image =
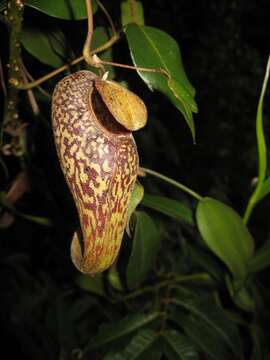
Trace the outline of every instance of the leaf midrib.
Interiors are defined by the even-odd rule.
[[[226,342],[236,355],[236,352],[232,343],[230,339],[225,332],[224,332],[210,319],[206,316],[202,312],[195,308],[196,307],[191,306],[185,302],[182,302],[182,301],[178,299],[174,299],[173,302],[175,304],[183,307],[189,310],[205,321],[221,335],[226,341]]]
[[[105,340],[105,334],[102,334],[103,338],[102,340],[98,342],[94,341],[97,337],[101,336],[101,334],[100,333],[95,336],[92,341],[92,344],[89,345],[85,351],[85,352],[99,347],[107,343],[109,343],[126,335],[135,331],[140,328],[141,328],[150,322],[156,319],[159,315],[159,313],[153,313],[143,317],[140,321],[134,322],[136,323],[131,325],[130,327],[121,329],[119,332],[114,333],[110,336],[108,336]]]
[[[146,34],[142,26],[137,25],[138,27],[144,35],[145,37],[149,42],[157,54],[159,59],[160,59],[161,65],[162,63],[166,71],[170,74],[171,74],[169,69],[163,59],[158,49],[155,45],[155,44],[151,38]]]

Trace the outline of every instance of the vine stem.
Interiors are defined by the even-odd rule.
[[[84,56],[80,56],[69,63],[64,65],[40,78],[34,81],[27,84],[20,84],[16,86],[18,89],[23,90],[27,90],[35,87],[55,76],[69,68],[69,67],[77,64],[84,60]],[[91,50],[91,54],[94,54],[99,53],[107,49],[113,45],[113,44],[119,40],[119,34],[115,34],[115,35],[111,37],[108,41],[92,51]]]
[[[7,133],[11,136],[12,148],[20,149],[20,131],[22,124],[22,120],[19,115],[18,106],[19,94],[16,85],[20,83],[21,79],[20,67],[21,57],[20,59],[21,53],[20,38],[23,19],[24,7],[24,2],[21,0],[11,0],[7,2],[6,21],[9,27],[9,63],[7,64],[8,70],[8,84],[7,95],[5,103],[5,111],[3,124],[1,130],[1,146],[3,143],[3,132]]]
[[[164,181],[187,193],[199,201],[202,200],[202,196],[197,193],[191,189],[179,182],[175,180],[168,177],[148,168],[140,167],[140,169],[142,172],[156,177],[159,178]]]
[[[129,0],[130,9],[132,18],[135,23],[136,23],[136,17],[137,19],[136,12],[136,5],[135,0]]]
[[[250,197],[244,214],[243,219],[244,224],[247,224],[253,210],[259,199],[263,185],[265,180],[267,165],[267,152],[266,148],[264,132],[263,127],[263,117],[262,113],[263,109],[263,102],[266,89],[270,73],[270,57],[269,55],[266,69],[259,101],[257,110],[256,123],[257,144],[258,152],[258,181],[256,187],[254,191]]]
[[[162,74],[166,76],[170,79],[170,76],[166,70],[158,68],[149,68],[141,67],[130,65],[113,62],[102,60],[99,57],[95,56],[94,59],[95,64],[100,64],[109,65],[113,66],[118,67],[129,69],[139,71],[149,72],[158,73]]]
[[[162,288],[169,286],[173,287],[174,286],[180,283],[192,282],[193,281],[206,282],[212,279],[211,278],[207,273],[196,273],[198,274],[181,275],[175,276],[173,279],[161,281],[161,282],[153,286],[147,286],[143,288],[137,290],[119,299],[114,300],[111,302],[116,303],[123,302],[134,299],[135,298],[150,292],[151,293]]]
[[[0,58],[0,82],[3,93],[5,98],[7,97],[7,89],[5,83],[3,68],[1,57]]]
[[[91,50],[91,45],[93,33],[93,19],[92,4],[92,0],[85,0],[86,8],[87,12],[88,24],[88,28],[87,35],[83,49],[83,56],[85,61],[91,66],[95,66],[95,65],[92,58]]]
[[[163,74],[169,78],[170,76],[165,69],[146,68],[112,62],[102,60],[95,55],[111,47],[114,43],[118,41],[120,37],[116,31],[114,25],[110,16],[105,7],[99,2],[98,2],[101,7],[103,11],[106,15],[111,25],[113,32],[113,36],[105,43],[92,51],[91,50],[91,45],[93,33],[93,20],[92,5],[91,0],[85,0],[86,4],[88,23],[88,27],[87,34],[85,42],[83,49],[83,55],[75,59],[69,63],[62,66],[58,68],[38,79],[33,81],[26,84],[22,84],[19,82],[13,82],[12,84],[16,89],[23,90],[28,90],[33,88],[37,86],[62,72],[69,68],[69,67],[77,64],[84,60],[91,66],[100,68],[104,70],[102,64],[105,64],[134,70],[141,71],[159,73]]]
[[[107,18],[112,30],[113,35],[115,35],[117,32],[114,24],[110,15],[108,11],[105,7],[101,2],[102,1],[97,0],[97,3],[98,5],[101,9]]]

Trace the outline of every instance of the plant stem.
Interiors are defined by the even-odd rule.
[[[129,0],[130,9],[133,22],[136,23],[138,23],[137,20],[136,3],[135,0]]]
[[[153,170],[146,168],[140,167],[140,171],[141,169],[144,173],[152,175],[159,178],[164,181],[178,188],[187,193],[199,201],[202,200],[202,196],[197,193],[191,189],[177,181],[159,173]]]
[[[84,60],[84,56],[80,56],[69,63],[62,66],[55,70],[36,80],[30,83],[26,84],[20,84],[16,86],[17,88],[21,90],[25,90],[33,88],[37,86],[55,76],[67,69],[71,66],[79,63]],[[111,37],[108,41],[92,51],[91,50],[91,54],[94,54],[99,53],[107,49],[113,45],[113,44],[119,40],[119,36],[120,35],[116,34],[115,35]]]
[[[91,66],[95,66],[93,62],[93,61],[90,49],[91,49],[91,45],[93,33],[93,19],[92,4],[92,0],[85,0],[87,13],[88,23],[88,28],[87,35],[83,49],[83,56],[85,61]]]
[[[115,62],[113,62],[102,60],[101,59],[97,57],[95,63],[98,64],[112,65],[112,66],[124,68],[139,71],[148,72],[159,73],[164,75],[170,78],[170,76],[167,72],[166,70],[158,68],[149,68],[141,67],[130,65],[123,64]]]
[[[8,88],[5,109],[5,113],[2,132],[1,130],[1,141],[2,143],[3,130],[12,136],[12,147],[15,148],[19,145],[19,136],[14,135],[21,126],[22,121],[19,116],[18,107],[18,90],[15,86],[20,83],[21,79],[20,68],[20,56],[21,52],[20,41],[21,28],[23,19],[24,5],[23,1],[19,0],[10,0],[7,4],[7,10],[6,17],[9,28],[9,55],[8,74]]]
[[[255,191],[250,198],[247,205],[243,218],[244,225],[245,224],[247,224],[250,218],[252,212],[254,208],[256,203],[254,193],[255,195]]]
[[[147,293],[151,293],[160,289],[164,287],[178,285],[176,284],[195,281],[208,281],[212,278],[206,273],[196,273],[198,274],[183,275],[179,275],[173,278],[173,279],[161,281],[161,282],[153,286],[148,286],[137,290],[119,299],[112,301],[114,303],[124,302],[130,300],[131,300],[139,296],[141,296]]]
[[[243,223],[247,224],[253,210],[259,199],[260,194],[265,180],[266,171],[267,167],[267,159],[265,139],[263,125],[263,102],[270,71],[270,55],[268,59],[265,75],[258,105],[256,119],[256,132],[257,138],[258,160],[258,181],[256,187],[254,191],[249,199],[243,218]]]
[[[108,11],[105,7],[101,2],[102,1],[97,0],[97,3],[98,5],[104,13],[107,18],[112,30],[113,35],[115,35],[117,32],[114,24],[110,15]]]
[[[4,76],[3,67],[1,57],[0,58],[0,82],[3,93],[5,98],[7,97],[7,92]]]

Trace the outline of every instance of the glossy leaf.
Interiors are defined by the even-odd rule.
[[[132,338],[131,342],[127,345],[123,351],[113,354],[106,356],[103,360],[145,360],[143,359],[152,360],[150,359],[156,360],[158,357],[152,358],[150,353],[149,355],[149,351],[152,347],[157,338],[157,334],[153,330],[147,329],[142,329]]]
[[[153,346],[158,337],[156,333],[152,330],[148,329],[143,329],[138,332],[138,333],[131,341],[124,351],[125,359],[128,360],[150,359],[149,352],[149,351]]]
[[[168,80],[168,85],[169,87],[172,91],[174,95],[183,105],[185,107],[188,109],[190,108],[192,112],[196,113],[198,112],[198,108],[196,103],[194,99],[184,86],[178,81],[173,78],[172,78]]]
[[[199,202],[196,213],[196,217],[200,233],[207,245],[229,268],[233,275],[240,279],[244,279],[246,275],[246,266],[254,251],[254,241],[248,229],[244,224],[240,216],[230,207],[216,200],[206,197]]]
[[[94,349],[98,349],[107,344],[111,343],[124,337],[129,336],[133,334],[140,329],[151,323],[159,317],[159,313],[151,313],[149,314],[136,314],[130,315],[117,322],[114,322],[110,324],[105,324],[99,327],[99,331],[96,335],[92,337],[84,352],[85,356],[89,352]]]
[[[181,83],[192,96],[195,96],[195,91],[187,77],[182,61],[182,59],[179,47],[176,41],[168,34],[156,28],[148,26],[139,26],[135,24],[129,24],[127,27],[126,32],[133,61],[139,66],[144,66],[150,68],[163,69],[173,76],[171,77]],[[150,73],[139,71],[140,76],[143,78],[150,88],[159,88],[159,84],[162,80],[160,79],[167,80],[162,74]],[[138,64],[138,62],[143,62],[143,64]]]
[[[141,202],[143,198],[144,194],[144,189],[142,185],[137,181],[134,188],[129,205],[128,212],[126,228],[126,232],[128,233],[129,237],[131,237],[131,231],[130,220],[132,215],[136,209],[137,207]]]
[[[184,222],[190,225],[194,225],[192,211],[185,205],[180,202],[180,201],[161,196],[150,194],[145,194],[142,200],[141,204],[147,207],[155,210],[171,217],[182,222]]]
[[[245,311],[254,311],[256,308],[256,303],[249,285],[248,281],[243,284],[242,284],[237,281],[233,281],[235,280],[227,275],[226,278],[226,283],[230,294],[233,301],[239,308],[244,310]]]
[[[189,311],[190,315],[194,317],[194,325],[198,323],[198,328],[205,329],[214,336],[222,342],[231,352],[235,354],[237,358],[242,358],[242,345],[240,336],[237,328],[230,320],[223,309],[216,305],[212,299],[210,298],[201,299],[193,294],[189,294],[177,288],[177,297],[173,301],[174,304]],[[202,330],[198,332],[198,336],[203,334]]]
[[[149,88],[158,90],[168,97],[171,101],[182,113],[189,126],[194,139],[195,131],[192,113],[198,109],[194,100],[195,91],[188,79],[183,66],[180,50],[178,45],[172,37],[166,33],[153,27],[145,26],[140,26],[136,24],[129,24],[126,28],[126,34],[132,59],[135,66],[146,68],[161,69],[165,71],[167,75],[161,73],[138,70],[138,72]]]
[[[232,358],[232,355],[222,340],[212,329],[208,327],[206,323],[197,319],[193,317],[189,317],[183,321],[182,325],[186,333],[189,337],[201,350],[205,355],[207,359],[212,360],[227,360]]]
[[[166,357],[170,360],[199,360],[198,353],[194,345],[185,335],[181,334],[177,331],[173,330],[169,330],[164,333],[163,337],[164,341],[163,340],[163,345],[165,352]]]
[[[137,1],[127,0],[128,1],[123,1],[121,4],[121,22],[123,27],[128,24],[133,23],[135,23],[139,25],[144,25],[144,13],[143,6],[141,1]]]
[[[147,273],[152,269],[157,257],[158,252],[160,243],[160,234],[155,224],[149,215],[144,212],[135,212],[135,227],[134,234],[132,242],[132,249],[130,257],[128,263],[126,273],[126,278],[127,284],[130,289],[135,288],[144,278]]]
[[[67,49],[65,45],[65,39],[63,34],[60,30],[50,29],[41,29],[29,27],[24,27],[22,33],[21,41],[24,47],[31,55],[35,57],[44,64],[49,65],[56,68],[61,66],[66,61],[67,55]]]
[[[263,270],[270,266],[270,241],[268,241],[261,247],[257,250],[255,252],[248,264],[248,269],[249,273],[255,273]]]
[[[67,20],[77,20],[86,19],[87,17],[86,9],[85,4],[85,0],[78,0],[74,1],[66,0],[25,0],[25,4],[38,10],[50,16]],[[92,0],[93,12],[94,14],[97,9],[97,4],[95,0]]]

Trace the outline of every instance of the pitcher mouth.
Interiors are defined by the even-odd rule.
[[[90,108],[94,114],[94,119],[97,125],[110,136],[119,136],[131,134],[131,131],[127,129],[118,122],[116,120],[109,110],[102,98],[93,85],[89,92],[89,104]]]

